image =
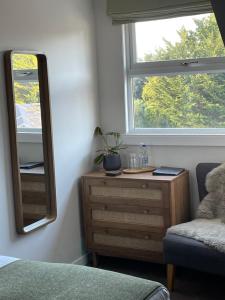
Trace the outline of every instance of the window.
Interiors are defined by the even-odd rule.
[[[130,133],[186,134],[187,133],[194,134],[225,133],[225,48],[221,38],[214,14],[204,14],[200,15],[182,17],[153,21],[135,23],[131,25],[126,25],[126,47],[128,91],[127,95],[128,129]]]
[[[35,55],[17,54],[13,54],[13,70],[14,84],[15,104],[16,112],[17,132],[20,133],[24,132],[27,133],[42,133],[41,115],[40,100],[39,90],[38,67],[37,58]]]

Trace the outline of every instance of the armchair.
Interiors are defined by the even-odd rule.
[[[195,269],[201,271],[208,272],[216,274],[225,275],[225,254],[222,253],[209,247],[203,243],[193,239],[171,233],[167,233],[163,241],[164,245],[164,252],[165,262],[167,265],[167,281],[168,289],[172,291],[174,287],[175,270],[175,266],[181,266]],[[206,175],[212,170],[220,164],[218,163],[199,163],[196,168],[196,172],[198,187],[200,202],[207,194],[205,187],[205,183]]]

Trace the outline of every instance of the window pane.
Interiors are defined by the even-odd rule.
[[[136,128],[225,128],[225,73],[219,73],[217,74],[196,74],[180,75],[162,76],[140,77],[133,78],[132,83],[132,87],[134,114],[134,127]]]
[[[136,23],[135,25],[136,41],[136,50],[137,62],[164,61],[168,60],[183,59],[218,57],[225,56],[225,48],[215,19],[214,14],[202,14],[202,15],[182,17],[169,19]]]
[[[34,70],[38,69],[38,63],[36,55],[16,53],[12,55],[13,69],[13,70],[17,70],[30,69]]]
[[[24,128],[33,130],[36,129],[38,130],[42,128],[41,114],[40,99],[39,82],[38,77],[38,63],[36,55],[28,54],[15,53],[12,57],[14,78],[14,91],[16,111],[16,120],[18,129],[22,129]]]
[[[16,108],[16,114],[17,128],[21,128],[40,129],[42,128],[41,119],[41,113],[39,93],[39,83],[37,82],[22,82],[14,81],[14,85]]]

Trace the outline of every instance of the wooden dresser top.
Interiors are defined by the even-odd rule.
[[[185,171],[180,174],[181,175],[175,176],[153,176],[151,172],[136,174],[122,174],[118,176],[106,176],[104,172],[102,171],[95,171],[97,172],[92,172],[85,175],[82,177],[89,178],[95,178],[121,180],[121,179],[128,180],[126,179],[133,180],[145,180],[163,182],[169,182],[173,181],[182,176],[186,176],[188,175],[188,171]]]

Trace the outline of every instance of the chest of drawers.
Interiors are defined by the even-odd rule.
[[[115,178],[105,176],[104,173],[98,172],[87,174],[82,178],[83,192],[83,200],[84,222],[86,242],[87,248],[93,252],[94,263],[96,263],[96,255],[115,256],[149,261],[163,263],[163,253],[162,240],[168,227],[188,220],[189,214],[189,193],[188,172],[184,171],[181,175],[175,177],[169,176],[154,176],[150,173],[130,175],[124,174]]]
[[[24,226],[27,226],[44,218],[45,218],[48,213],[48,194],[46,180],[46,176],[43,168],[35,168],[28,170],[20,170],[21,178],[22,203],[23,205],[23,214]]]

